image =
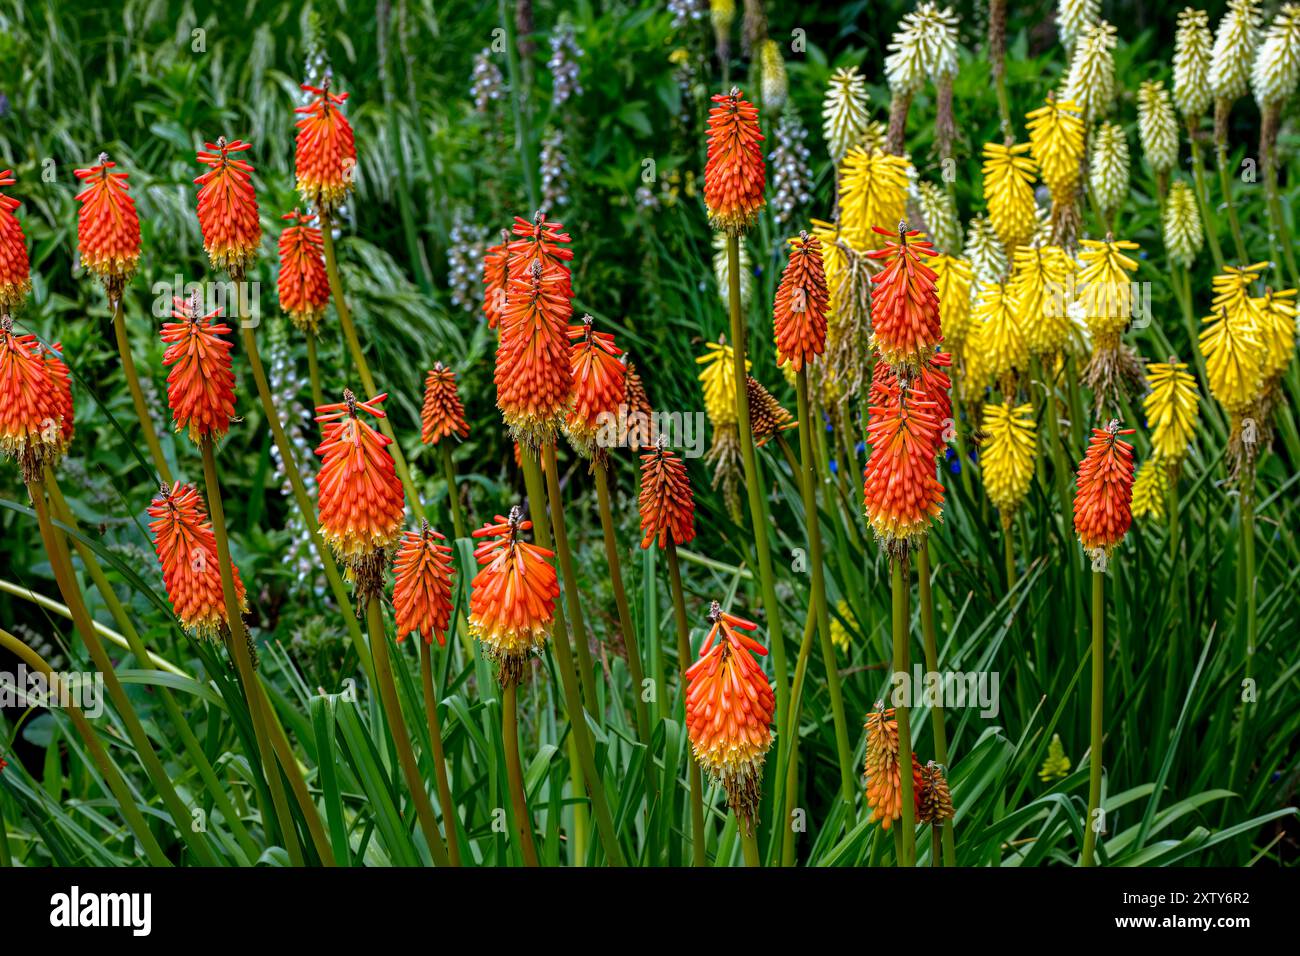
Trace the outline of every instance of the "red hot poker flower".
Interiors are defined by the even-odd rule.
[[[129,194],[128,173],[111,171],[117,166],[102,152],[95,167],[75,170],[74,174],[85,186],[75,198],[82,203],[78,219],[79,252],[82,263],[102,280],[111,299],[115,301],[136,269],[141,247],[140,225],[133,198]]]
[[[185,629],[196,636],[214,639],[229,628],[224,599],[215,536],[202,499],[192,486],[177,482],[169,489],[164,485],[148,509],[155,548],[163,570],[164,583],[175,614]],[[247,611],[245,588],[237,569],[232,565],[235,593],[240,609]]]
[[[582,325],[569,327],[567,334],[573,344],[570,349],[572,376],[572,403],[566,418],[565,431],[574,447],[580,454],[590,457],[596,449],[596,437],[602,430],[607,431],[610,445],[616,437],[618,409],[624,400],[626,368],[620,360],[621,350],[615,346],[613,334],[594,332],[591,315],[584,315]]]
[[[168,398],[176,430],[188,429],[191,439],[197,444],[206,439],[215,441],[225,435],[234,416],[234,376],[231,357],[231,343],[222,337],[231,332],[230,326],[213,322],[220,314],[220,308],[202,316],[197,292],[188,302],[175,297],[172,316],[179,321],[166,323],[161,328],[161,340],[168,345],[163,357],[163,366],[172,368],[168,378]]]
[[[555,553],[523,541],[520,534],[532,527],[531,522],[523,520],[518,506],[513,506],[508,518],[497,514],[494,522],[473,532],[474,538],[490,538],[474,552],[481,568],[471,583],[469,631],[483,645],[486,656],[498,664],[498,679],[503,687],[521,682],[530,654],[541,649],[551,630],[559,588],[556,572],[550,560]]]
[[[936,274],[921,258],[938,255],[930,242],[916,237],[922,234],[916,230],[907,231],[905,223],[899,223],[896,241],[888,241],[883,249],[867,253],[868,257],[886,260],[885,268],[871,279],[875,287],[871,300],[872,342],[886,362],[895,367],[904,366],[916,372],[937,349],[941,340],[939,299],[935,288]],[[874,226],[875,233],[892,236],[896,234]]]
[[[774,331],[779,365],[789,361],[793,370],[798,372],[824,351],[826,340],[826,317],[829,304],[829,297],[819,239],[802,231],[799,238],[792,239],[789,259],[776,294],[774,312]]]
[[[922,401],[934,403],[933,417],[940,427],[934,432],[937,443],[935,450],[936,455],[942,452],[946,444],[944,432],[954,422],[950,390],[952,386],[951,380],[946,370],[951,367],[951,355],[946,352],[936,352],[921,368],[919,376],[912,381],[911,390]],[[874,402],[877,389],[882,389],[880,397],[886,396],[890,387],[896,386],[898,380],[892,368],[883,361],[877,361],[873,369],[871,392]]]
[[[864,771],[867,804],[872,810],[869,821],[879,821],[883,830],[889,830],[901,814],[902,799],[900,746],[894,708],[885,709],[882,702],[877,702],[876,709],[868,714],[866,726],[866,751]],[[923,779],[919,761],[912,754],[913,795],[915,805],[919,810]]]
[[[57,462],[64,446],[61,404],[57,386],[40,354],[40,347],[33,335],[14,335],[11,317],[4,313],[0,318],[0,455],[18,460],[24,482],[41,477],[46,465]]]
[[[569,263],[575,255],[569,245],[571,238],[561,223],[549,221],[539,210],[531,223],[521,217],[515,217],[512,234],[517,237],[508,243],[508,275],[511,280],[529,276],[535,262],[541,262],[544,275],[557,282],[559,293],[570,300],[573,296]]]
[[[216,143],[205,143],[205,149],[197,153],[199,163],[209,166],[210,170],[193,180],[199,186],[197,210],[206,251],[214,267],[226,270],[235,280],[242,280],[248,267],[256,257],[261,237],[261,229],[255,193],[251,181],[252,165],[234,155],[251,149],[251,143],[219,137]]]
[[[30,268],[25,236],[20,223],[13,213],[22,204],[17,200],[0,192],[0,312],[7,312],[15,308],[31,290]],[[10,170],[0,171],[0,187],[14,185],[16,181]]]
[[[768,652],[758,641],[742,633],[758,629],[754,623],[723,612],[716,600],[711,606],[708,619],[712,627],[696,662],[684,671],[688,684],[686,695],[686,722],[694,754],[702,769],[725,788],[730,806],[744,832],[752,833],[759,806],[763,762],[772,742],[771,726],[775,705],[772,687],[755,658]]]
[[[469,428],[464,416],[463,406],[458,396],[455,373],[440,362],[435,362],[426,378],[424,399],[421,413],[422,429],[422,441],[426,444],[438,445],[445,437],[456,435],[463,439],[469,435]]]
[[[902,553],[926,534],[932,522],[940,517],[944,497],[942,486],[936,477],[935,451],[941,440],[938,423],[933,416],[935,404],[919,397],[914,390],[895,385],[874,388],[869,408],[868,439],[870,453],[864,472],[864,500],[866,514],[882,546],[891,553]]]
[[[1134,467],[1132,446],[1118,436],[1133,434],[1133,429],[1120,429],[1118,420],[1112,420],[1105,429],[1094,429],[1077,475],[1077,489],[1074,501],[1074,521],[1076,532],[1085,551],[1092,553],[1099,549],[1107,554],[1122,541],[1131,523],[1131,504]]]
[[[501,230],[502,241],[497,245],[489,247],[484,254],[482,262],[484,292],[483,309],[490,329],[497,329],[506,307],[508,290],[509,234],[508,230]]]
[[[511,279],[511,292],[501,326],[495,373],[498,406],[515,439],[534,448],[552,439],[566,412],[573,386],[572,368],[567,339],[567,322],[572,310],[570,300],[561,292],[558,266],[544,273],[541,261],[534,263],[528,276]]]
[[[733,236],[742,234],[752,226],[764,204],[765,168],[759,144],[764,139],[760,131],[757,108],[743,99],[740,90],[733,88],[729,93],[712,96],[715,105],[710,109],[704,196],[712,227]]]
[[[420,532],[408,531],[403,534],[394,564],[395,576],[393,599],[396,622],[397,642],[413,631],[417,632],[430,644],[435,635],[440,646],[444,646],[451,615],[452,552],[443,535],[429,527],[427,521],[422,521]]]
[[[71,443],[74,433],[74,408],[69,369],[62,358],[62,343],[55,343],[48,348],[42,350],[42,360],[46,368],[53,393],[55,406],[60,417],[62,442],[60,453],[65,454]]]
[[[280,269],[277,284],[280,306],[297,328],[305,332],[316,332],[331,296],[324,259],[321,232],[319,228],[310,225],[311,218],[295,210],[281,218],[291,223],[282,230],[278,245]]]
[[[297,188],[304,201],[323,216],[331,216],[354,186],[356,155],[353,130],[340,108],[348,97],[347,93],[336,94],[329,91],[329,80],[327,76],[320,88],[305,84],[300,88],[316,97],[311,102],[294,110],[303,116],[297,121],[296,154],[295,159]]]
[[[322,424],[323,437],[315,453],[323,459],[318,477],[318,511],[321,534],[356,582],[359,597],[367,600],[378,595],[382,580],[385,552],[398,541],[404,518],[404,491],[387,447],[392,441],[359,417],[361,410],[378,419],[386,416],[380,407],[387,397],[386,393],[361,403],[350,390],[344,389],[344,402],[317,407],[316,420]]]
[[[693,495],[685,463],[666,447],[665,439],[661,438],[655,447],[647,454],[642,455],[642,481],[638,501],[643,537],[640,547],[648,548],[653,540],[662,549],[671,541],[675,545],[685,545],[695,538]]]

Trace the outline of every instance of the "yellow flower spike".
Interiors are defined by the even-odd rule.
[[[995,143],[987,143],[983,149],[983,191],[991,224],[1005,246],[1012,248],[1026,243],[1033,233],[1036,225],[1034,192],[1033,185],[1037,172],[1037,165],[1028,155],[1032,144],[1026,143],[1008,147]]]
[[[1205,360],[1208,385],[1211,393],[1229,413],[1237,414],[1246,410],[1260,393],[1263,377],[1264,349],[1256,326],[1249,318],[1249,312],[1243,308],[1233,310],[1221,305],[1215,315],[1206,318],[1198,338],[1200,349]]]
[[[1050,742],[1047,754],[1038,774],[1041,781],[1048,783],[1066,777],[1070,771],[1070,761],[1064,750],[1059,734],[1054,733]]]
[[[970,329],[972,277],[970,262],[963,258],[944,255],[938,255],[931,260],[930,265],[936,275],[935,286],[940,305],[941,330],[945,347],[956,356],[963,352]]]
[[[981,445],[980,461],[985,488],[991,503],[998,509],[1003,527],[1009,527],[1018,508],[1024,500],[1034,475],[1037,450],[1037,440],[1033,406],[1027,403],[1014,407],[1009,404],[990,404],[985,406],[982,427],[984,435]]]
[[[1124,254],[1140,249],[1137,243],[1123,240],[1098,241],[1085,239],[1081,241],[1080,260],[1081,267],[1078,279],[1078,297],[1083,309],[1083,315],[1096,349],[1117,347],[1120,336],[1132,317],[1133,297],[1133,285],[1132,274],[1137,271],[1138,261]]]
[[[1021,311],[1019,303],[1011,293],[1005,283],[987,283],[980,286],[977,304],[973,312],[967,350],[982,373],[984,382],[997,384],[1013,372],[1026,369],[1029,363],[1029,351],[1026,337],[1021,326]]]
[[[1225,308],[1230,311],[1245,310],[1253,313],[1252,298],[1252,286],[1270,266],[1268,262],[1260,262],[1244,267],[1225,266],[1225,273],[1212,277],[1212,289],[1214,294],[1212,302],[1213,309]]]
[[[1262,376],[1266,388],[1277,381],[1285,371],[1295,353],[1297,325],[1296,289],[1290,289],[1277,292],[1268,289],[1262,298],[1253,301],[1259,318],[1259,337],[1263,346]]]
[[[1153,452],[1171,466],[1177,466],[1185,457],[1190,448],[1195,431],[1199,398],[1195,378],[1187,370],[1187,364],[1172,361],[1168,363],[1152,363],[1147,366],[1147,384],[1150,390],[1143,403],[1147,424],[1150,429]]]
[[[877,249],[883,246],[885,237],[871,231],[874,226],[894,227],[905,217],[909,183],[908,178],[909,161],[905,158],[861,147],[851,147],[840,166],[840,212],[845,231],[858,238],[862,249]]]
[[[1079,107],[1071,101],[1057,101],[1050,94],[1045,105],[1027,114],[1027,127],[1032,156],[1039,169],[1039,175],[1051,194],[1053,203],[1062,206],[1072,203],[1079,183],[1081,164],[1086,146],[1085,128]]]
[[[703,387],[705,411],[715,428],[727,425],[733,425],[737,422],[735,406],[736,397],[733,349],[730,344],[720,341],[707,343],[707,350],[705,354],[696,358],[697,363],[705,366],[698,378]],[[746,371],[750,369],[752,363],[746,359]]]
[[[1168,491],[1168,472],[1158,455],[1154,455],[1143,462],[1138,468],[1133,484],[1132,491],[1131,512],[1134,519],[1147,518],[1157,521],[1164,519],[1166,498]]]
[[[1017,247],[1014,254],[1014,267],[1007,290],[1019,304],[1024,321],[1024,333],[1030,353],[1036,355],[1052,355],[1065,347],[1071,328],[1068,306],[1074,278],[1075,265],[1073,259],[1059,246],[1046,245],[1038,248],[1023,246]]]

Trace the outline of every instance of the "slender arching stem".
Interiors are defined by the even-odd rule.
[[[460,844],[455,823],[456,813],[448,778],[440,722],[437,711],[438,697],[435,687],[433,671],[433,650],[431,641],[423,641],[420,647],[422,684],[431,751],[446,835],[449,859],[452,866],[461,866]]]
[[[567,608],[572,621],[574,640],[585,706],[599,724],[601,720],[596,690],[597,680],[582,610],[581,599],[566,527],[554,441],[546,443],[542,450],[551,518],[550,526],[561,571]]]
[[[539,863],[533,837],[531,820],[528,809],[519,750],[517,684],[511,680],[503,687],[502,704],[502,725],[505,756],[513,810],[515,815],[521,853],[527,867],[538,867]]]
[[[440,453],[447,485],[454,530],[457,539],[466,538],[468,534],[457,485],[455,469],[450,444],[445,438],[440,444]]]
[[[902,854],[898,864],[905,866],[914,866],[916,857],[915,842],[915,813],[910,722],[910,700],[905,700],[895,709],[899,746],[899,765],[901,800],[901,818],[899,822]],[[893,672],[906,674],[910,671],[909,648],[909,590],[906,571],[906,556],[892,555],[891,559],[893,661]]]
[[[317,352],[317,340],[315,331],[310,330],[305,333],[310,386],[312,396],[313,406],[318,407],[325,404],[321,383]]]
[[[131,351],[122,301],[120,295],[113,300],[113,324],[120,360],[146,444],[159,475],[170,485],[173,481],[172,472],[165,458],[144,397]]]
[[[1104,729],[1103,715],[1104,703],[1103,685],[1104,677],[1104,572],[1096,570],[1092,571],[1092,672],[1090,738],[1090,767],[1088,807],[1084,823],[1084,842],[1082,854],[1082,866],[1093,867],[1097,830],[1102,823],[1096,816],[1100,807],[1103,768],[1102,753]]]
[[[920,608],[926,668],[930,673],[938,673],[938,654],[931,581],[931,564],[928,538],[917,551],[917,566]],[[944,708],[940,702],[931,707],[931,719],[934,741],[935,759],[948,773],[949,761]],[[955,837],[951,820],[937,828],[942,831],[941,840],[944,866],[956,867]]]

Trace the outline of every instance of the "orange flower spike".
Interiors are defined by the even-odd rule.
[[[941,338],[940,307],[935,285],[937,274],[921,259],[938,255],[929,241],[916,238],[922,234],[916,230],[908,231],[905,223],[899,223],[896,241],[887,241],[883,249],[866,253],[869,257],[886,261],[885,269],[870,278],[874,287],[871,299],[872,344],[892,367],[904,366],[916,372],[937,351]],[[873,227],[874,232],[891,237],[895,234],[879,227]]]
[[[316,410],[316,421],[322,424],[323,439],[315,451],[323,459],[318,477],[318,514],[322,536],[353,575],[364,598],[372,597],[382,580],[382,563],[375,561],[398,541],[404,518],[404,492],[387,447],[392,442],[358,415],[363,411],[376,418],[386,417],[380,406],[388,398],[386,393],[361,403],[350,390],[344,389],[344,402],[320,406]]]
[[[539,210],[531,223],[521,217],[515,217],[512,234],[518,238],[507,242],[508,279],[527,278],[536,262],[541,262],[544,275],[558,283],[557,291],[569,300],[573,296],[569,266],[574,254],[569,245],[571,238],[560,223],[549,221]]]
[[[78,216],[78,239],[80,259],[83,265],[98,276],[104,284],[111,300],[116,301],[126,283],[136,270],[141,248],[140,226],[134,200],[129,193],[128,174],[124,172],[112,172],[116,164],[110,161],[106,153],[100,153],[96,166],[75,170],[74,175],[85,185],[75,198],[82,204]]]
[[[235,280],[242,280],[250,264],[255,260],[261,237],[261,229],[255,193],[251,181],[252,165],[234,155],[251,149],[251,143],[219,137],[216,143],[205,143],[205,149],[197,153],[198,162],[211,168],[193,181],[199,186],[197,211],[206,250],[214,268],[226,270]]]
[[[789,259],[776,294],[774,310],[774,332],[779,366],[788,361],[796,373],[824,351],[826,339],[826,317],[829,305],[829,294],[819,240],[805,231],[796,239],[792,239]]]
[[[222,337],[231,332],[230,326],[213,322],[220,314],[220,308],[202,316],[197,292],[188,302],[175,297],[172,316],[179,321],[164,323],[161,330],[161,340],[168,345],[163,357],[163,367],[171,367],[167,382],[169,403],[176,431],[187,429],[192,440],[197,444],[206,439],[216,440],[225,435],[234,416],[234,376],[231,357],[231,343]]]
[[[61,434],[62,438],[61,453],[66,453],[74,434],[74,408],[69,369],[62,358],[62,343],[56,343],[41,352],[42,357],[53,392],[54,404],[61,421]]]
[[[169,489],[165,484],[147,509],[156,552],[162,567],[165,587],[174,612],[184,628],[196,636],[215,639],[228,628],[215,536],[202,499],[192,486],[177,482]],[[242,611],[247,611],[245,588],[237,568],[231,565],[237,602]]]
[[[935,450],[937,455],[945,448],[944,431],[954,422],[951,395],[952,381],[947,371],[951,366],[951,354],[946,352],[936,352],[922,367],[919,375],[912,383],[911,388],[915,395],[923,401],[933,403],[934,407],[932,416],[939,426],[934,432],[937,442]],[[877,361],[873,369],[872,384],[872,395],[882,387],[886,390],[880,392],[881,397],[886,394],[888,387],[897,385],[897,378],[889,365],[882,361]]]
[[[695,538],[693,495],[685,463],[666,447],[666,441],[661,437],[653,450],[641,456],[642,466],[642,481],[638,501],[643,537],[641,547],[647,549],[654,540],[661,549],[668,545],[670,538],[673,544],[679,546],[687,544]]]
[[[509,233],[506,229],[501,231],[502,242],[488,248],[484,254],[482,262],[484,293],[483,308],[490,329],[497,329],[506,307],[508,289]]]
[[[323,244],[320,229],[310,225],[311,218],[296,209],[280,218],[291,223],[282,230],[278,243],[279,265],[277,288],[281,310],[286,313],[297,328],[305,332],[314,332],[319,326],[330,298],[330,291],[323,253]]]
[[[764,140],[759,127],[757,108],[742,98],[741,90],[733,87],[729,93],[715,95],[708,119],[709,132],[705,173],[704,197],[712,228],[737,237],[751,228],[765,203],[765,167],[759,143]]]
[[[10,316],[4,313],[0,318],[0,455],[18,460],[24,482],[41,476],[46,465],[56,463],[64,447],[64,431],[58,385],[51,377],[49,367],[41,356],[40,347],[33,335],[14,335]]]
[[[298,130],[295,147],[296,187],[305,202],[323,216],[332,215],[353,188],[357,161],[353,130],[340,108],[348,97],[347,93],[336,94],[329,91],[330,80],[327,75],[320,88],[303,83],[301,89],[315,97],[312,101],[294,110],[303,117],[295,123]]]
[[[902,799],[900,747],[894,708],[885,709],[882,701],[878,701],[875,710],[868,714],[866,725],[866,751],[864,771],[867,805],[872,811],[868,822],[880,821],[883,830],[889,830],[901,814]],[[914,802],[918,808],[923,780],[919,762],[914,755],[912,761]]]
[[[0,311],[7,312],[17,306],[31,290],[30,267],[25,235],[18,220],[12,213],[21,205],[19,200],[0,193]],[[10,170],[0,171],[0,187],[14,185],[16,181]]]
[[[529,656],[542,648],[550,632],[560,591],[555,569],[551,562],[554,552],[523,541],[520,534],[532,527],[531,522],[522,520],[521,508],[513,506],[508,517],[497,515],[494,522],[473,532],[473,537],[490,539],[476,549],[475,558],[482,566],[471,584],[469,631],[483,645],[486,656],[498,664],[498,680],[505,686],[519,683],[525,672]]]
[[[1074,525],[1084,550],[1090,554],[1099,549],[1108,555],[1123,539],[1131,524],[1131,504],[1134,475],[1133,447],[1118,436],[1134,434],[1134,429],[1120,429],[1118,420],[1113,420],[1103,429],[1094,429],[1077,475],[1077,489],[1074,501]]]
[[[395,581],[392,595],[396,621],[396,640],[400,642],[412,631],[418,632],[429,644],[435,635],[440,646],[444,646],[451,615],[452,552],[443,535],[429,527],[427,521],[422,521],[420,532],[408,531],[403,534],[394,564]]]
[[[932,522],[940,518],[944,497],[943,488],[936,476],[935,455],[942,442],[939,425],[934,416],[935,402],[924,400],[913,388],[903,388],[896,384],[878,385],[872,390],[867,435],[870,452],[864,472],[864,501],[866,514],[882,546],[892,553],[901,553],[926,534]]]
[[[771,726],[775,705],[772,687],[754,655],[765,656],[768,650],[744,632],[757,630],[756,624],[722,611],[717,601],[711,603],[708,619],[712,627],[696,662],[683,672],[687,682],[685,719],[694,754],[702,769],[725,788],[729,805],[745,832],[752,833],[759,805],[763,762],[772,742]]]
[[[511,279],[511,293],[502,323],[495,372],[498,406],[515,439],[534,447],[552,439],[566,412],[573,387],[571,360],[567,338],[567,321],[571,313],[571,302],[560,292],[559,269],[554,267],[546,274],[539,260],[534,262],[528,276]]]
[[[458,395],[455,372],[439,361],[434,363],[426,378],[424,399],[421,413],[422,433],[422,443],[436,445],[444,438],[455,435],[463,439],[469,435],[469,428],[464,416],[464,410]]]
[[[573,385],[571,406],[566,419],[565,430],[576,450],[589,458],[596,449],[595,444],[598,433],[610,422],[616,422],[619,406],[624,402],[626,391],[626,368],[620,360],[622,352],[615,344],[613,334],[594,332],[591,315],[584,315],[581,325],[568,327],[567,334],[573,343],[570,350]]]

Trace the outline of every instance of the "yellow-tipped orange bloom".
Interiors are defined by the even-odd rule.
[[[875,287],[871,298],[872,344],[892,367],[904,366],[917,371],[937,349],[941,338],[941,323],[938,297],[935,288],[936,274],[922,259],[938,255],[929,241],[917,238],[922,234],[917,230],[907,231],[905,223],[900,223],[896,233],[898,241],[887,241],[884,248],[867,254],[871,258],[884,260],[886,264],[883,270],[870,279]],[[872,227],[875,233],[888,236],[895,234],[879,227]]]
[[[423,443],[437,445],[445,438],[454,435],[464,438],[469,435],[469,428],[464,416],[464,410],[458,395],[455,372],[439,361],[434,363],[426,378],[424,399],[421,414],[422,431],[421,436]]]
[[[571,241],[562,224],[548,220],[540,210],[531,222],[515,216],[512,233],[516,237],[507,244],[507,273],[510,280],[525,278],[533,271],[534,263],[541,262],[544,280],[555,285],[557,294],[571,300],[573,296],[569,263],[575,254],[568,246]]]
[[[503,687],[519,683],[523,676],[529,656],[542,648],[552,628],[556,601],[560,593],[556,572],[550,560],[555,553],[522,540],[520,534],[532,527],[532,522],[522,520],[519,506],[513,506],[509,517],[495,516],[495,522],[473,532],[473,537],[490,539],[476,549],[475,558],[483,566],[472,581],[468,631],[482,643],[486,657],[498,664],[498,678]]]
[[[318,479],[318,509],[321,534],[341,561],[352,571],[366,598],[374,595],[382,577],[382,561],[375,560],[397,542],[404,519],[404,492],[387,447],[392,441],[359,417],[361,410],[378,419],[386,416],[380,406],[388,398],[386,393],[361,403],[350,390],[344,390],[344,402],[317,407],[316,421],[322,423],[323,438],[315,453],[323,459]]]
[[[18,305],[31,289],[29,260],[25,237],[21,225],[13,213],[22,204],[17,200],[0,192],[0,311],[6,312]],[[16,181],[10,170],[0,171],[0,187],[13,185]]]
[[[192,440],[197,444],[206,439],[216,440],[225,435],[234,416],[234,376],[231,357],[231,343],[222,337],[231,331],[230,327],[213,321],[220,315],[220,308],[202,316],[197,293],[189,302],[175,297],[172,316],[179,321],[164,323],[161,330],[161,340],[168,345],[163,357],[163,367],[171,367],[167,382],[169,403],[176,431],[187,429]]]
[[[883,547],[892,553],[900,553],[926,534],[932,522],[940,517],[944,497],[943,488],[936,476],[935,451],[941,445],[940,425],[935,418],[936,404],[923,398],[913,389],[893,384],[872,390],[867,435],[870,452],[864,472],[864,495],[865,513]]]
[[[562,291],[561,268],[554,267],[546,274],[540,261],[535,261],[528,275],[511,279],[511,292],[501,326],[495,373],[498,408],[516,440],[534,448],[553,439],[556,430],[564,418],[573,388],[573,380],[566,325],[572,310],[571,301]]]
[[[176,616],[186,630],[196,636],[216,639],[229,625],[225,605],[215,536],[202,499],[194,488],[178,481],[169,489],[164,485],[147,510],[156,551],[162,567],[165,587]],[[235,594],[241,611],[247,611],[245,588],[237,568],[232,565]]]
[[[757,624],[722,611],[715,600],[707,617],[712,627],[696,662],[683,672],[687,682],[685,717],[693,752],[702,769],[724,787],[731,808],[744,832],[752,834],[759,806],[763,762],[772,742],[771,726],[775,705],[772,688],[755,655],[764,656],[768,653],[761,643],[742,632],[755,631]]]
[[[256,198],[251,181],[252,165],[234,155],[251,149],[251,143],[219,137],[216,143],[205,143],[205,149],[197,153],[198,162],[211,168],[193,181],[199,186],[197,210],[206,251],[214,267],[225,270],[236,280],[242,279],[249,265],[255,260],[261,237],[261,230]]]
[[[395,578],[393,593],[397,642],[413,631],[418,632],[430,644],[435,636],[440,646],[444,646],[451,615],[452,552],[443,535],[429,527],[427,521],[422,521],[420,531],[408,531],[403,534],[394,564]]]
[[[932,418],[938,423],[934,432],[936,456],[946,447],[944,432],[953,422],[951,391],[952,385],[951,379],[946,370],[952,366],[952,356],[946,352],[936,352],[921,369],[919,376],[912,380],[910,387],[915,398],[933,404]],[[897,386],[898,380],[892,368],[883,361],[877,361],[873,369],[870,395],[875,396],[878,389],[881,401],[889,400],[889,389]]]
[[[829,294],[819,239],[802,231],[799,237],[790,240],[791,249],[788,262],[776,294],[774,310],[774,331],[779,366],[788,363],[796,373],[825,351]]]
[[[715,95],[710,113],[704,195],[711,225],[717,230],[736,236],[748,230],[765,204],[765,167],[759,143],[764,139],[760,131],[757,108],[743,99],[740,89],[734,88],[728,93]]]
[[[19,462],[24,482],[40,477],[46,465],[57,462],[64,447],[64,436],[58,391],[33,335],[14,335],[10,316],[0,316],[0,453]]]
[[[342,203],[355,184],[356,154],[353,130],[339,107],[349,98],[347,93],[336,94],[329,91],[328,76],[320,88],[303,83],[300,89],[313,95],[314,100],[294,110],[303,116],[297,122],[296,152],[295,161],[297,188],[304,201],[324,216],[330,216]]]
[[[1112,420],[1105,429],[1094,429],[1077,475],[1077,489],[1074,501],[1074,526],[1083,547],[1089,554],[1099,549],[1107,554],[1121,542],[1131,524],[1131,502],[1134,467],[1132,446],[1118,436],[1133,434],[1133,429],[1121,430],[1118,421]]]
[[[56,343],[41,351],[42,357],[54,396],[54,404],[60,417],[62,442],[60,453],[66,453],[74,434],[74,407],[69,370],[62,358],[62,343]]]
[[[509,231],[502,230],[502,241],[497,245],[489,247],[485,252],[482,259],[483,282],[484,288],[483,309],[490,329],[496,329],[504,313],[507,302],[508,287]]]
[[[82,264],[101,279],[111,299],[115,300],[136,269],[141,247],[140,225],[133,198],[129,194],[128,173],[111,171],[117,165],[109,160],[107,154],[101,153],[96,166],[75,170],[74,174],[85,186],[75,198],[82,203],[78,219],[79,252]]]
[[[565,423],[565,431],[575,450],[587,456],[612,444],[617,437],[617,422],[619,406],[624,402],[626,391],[626,368],[620,358],[622,351],[615,346],[613,334],[594,332],[591,315],[584,315],[582,325],[569,327],[568,336],[573,342],[570,352],[573,384],[572,401]]]
[[[642,479],[638,502],[643,538],[640,546],[647,549],[654,540],[660,548],[666,547],[670,540],[675,545],[685,545],[695,538],[693,495],[685,463],[666,447],[666,441],[661,437],[653,449],[642,456]]]
[[[883,830],[889,830],[900,817],[902,803],[900,747],[894,708],[885,709],[879,701],[875,710],[868,714],[866,724],[866,750],[864,770],[866,785],[866,802],[872,811],[869,822],[879,821]],[[918,808],[922,785],[922,776],[914,753],[912,757],[913,797]]]
[[[331,296],[323,253],[321,230],[309,224],[312,218],[296,210],[281,217],[289,224],[281,231],[278,247],[280,267],[277,286],[281,310],[286,313],[297,328],[305,332],[316,332]]]

